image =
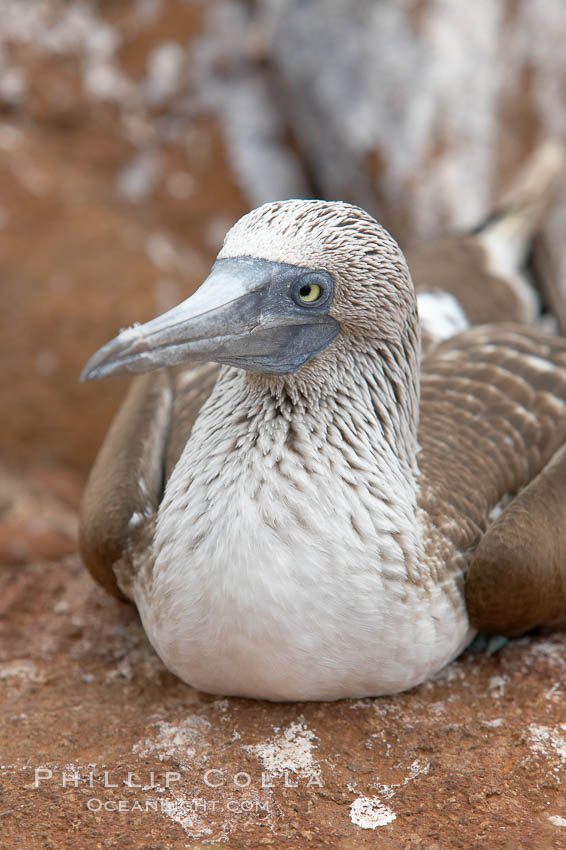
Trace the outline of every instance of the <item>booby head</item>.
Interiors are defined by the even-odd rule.
[[[210,361],[236,366],[249,372],[273,376],[294,374],[315,357],[334,349],[340,340],[359,346],[364,340],[373,350],[380,344],[402,344],[409,326],[417,334],[416,303],[406,260],[392,237],[364,210],[345,203],[314,200],[289,200],[265,204],[241,218],[230,230],[210,274],[194,295],[154,320],[124,330],[89,360],[80,379],[85,380],[149,371],[196,360]]]

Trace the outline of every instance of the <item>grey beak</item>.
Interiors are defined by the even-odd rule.
[[[82,381],[149,371],[196,360],[211,361],[238,366],[249,371],[270,374],[287,374],[297,371],[306,361],[326,347],[339,332],[339,325],[327,312],[333,297],[332,279],[324,272],[319,273],[326,281],[324,302],[306,309],[293,300],[292,295],[297,279],[311,270],[247,257],[217,261],[208,277],[195,294],[164,314],[142,325],[136,325],[123,331],[91,357],[80,376]]]

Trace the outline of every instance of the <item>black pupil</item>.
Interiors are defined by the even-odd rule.
[[[305,285],[301,287],[299,291],[301,296],[304,297],[308,297],[311,293],[311,289],[312,289],[311,285]]]

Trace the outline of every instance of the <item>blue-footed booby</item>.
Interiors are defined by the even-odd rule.
[[[479,326],[439,344],[420,362],[420,331],[414,287],[404,255],[389,233],[362,209],[340,202],[292,200],[266,204],[242,217],[228,233],[211,273],[196,293],[160,317],[125,330],[93,356],[83,371],[84,380],[139,372],[100,450],[85,490],[81,512],[80,545],[86,565],[102,584],[136,602],[148,638],[168,668],[192,686],[207,692],[273,700],[330,700],[395,693],[420,683],[459,654],[480,629],[510,635],[566,622],[566,340],[512,325]]]

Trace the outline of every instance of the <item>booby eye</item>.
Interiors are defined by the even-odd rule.
[[[305,303],[312,303],[316,301],[321,297],[322,289],[320,285],[316,283],[305,283],[298,291],[299,299]]]
[[[293,282],[291,289],[291,296],[297,305],[303,308],[314,309],[318,312],[322,309],[329,306],[332,300],[334,289],[332,277],[326,271],[318,270],[308,270],[296,278]]]

